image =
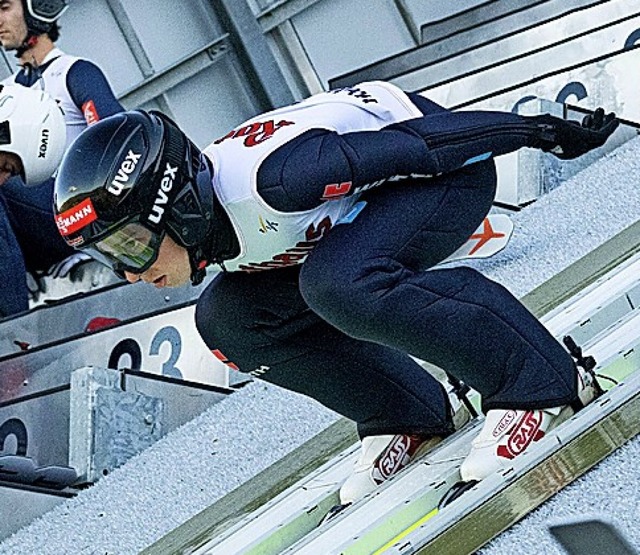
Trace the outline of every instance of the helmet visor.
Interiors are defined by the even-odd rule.
[[[155,232],[136,222],[126,224],[102,239],[82,249],[98,260],[120,273],[125,271],[137,274],[144,272],[156,261],[161,243],[166,232]]]

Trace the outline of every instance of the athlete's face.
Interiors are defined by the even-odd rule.
[[[0,186],[4,185],[10,178],[21,174],[23,170],[21,159],[16,154],[4,152],[0,152]]]
[[[5,50],[14,50],[20,47],[26,38],[27,34],[27,28],[22,4],[21,0],[0,0],[0,42]]]
[[[157,259],[148,269],[140,274],[137,274],[125,271],[125,277],[129,282],[134,283],[140,280],[153,284],[158,288],[169,287],[177,287],[185,284],[189,281],[191,272],[188,254],[186,249],[175,242],[166,234],[160,246]]]

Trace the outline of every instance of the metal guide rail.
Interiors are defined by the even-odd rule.
[[[27,455],[33,457],[39,465],[68,465],[69,427],[69,407],[72,373],[87,365],[121,371],[123,385],[165,399],[168,407],[176,405],[176,425],[184,423],[188,415],[195,415],[233,391],[232,385],[239,386],[248,379],[238,372],[231,372],[227,366],[215,359],[196,331],[193,315],[194,307],[191,305],[127,324],[106,329],[47,347],[35,349],[0,360],[0,436],[3,440],[0,450],[0,455]],[[180,400],[189,395],[198,395],[191,403]]]
[[[573,4],[574,9],[539,25],[530,24],[539,20],[534,17],[524,26],[493,38],[491,30],[475,25],[471,31],[482,37],[482,44],[468,44],[468,37],[444,37],[439,43],[425,44],[389,57],[363,68],[330,80],[330,88],[350,86],[362,81],[373,79],[391,80],[405,90],[420,91],[428,90],[427,96],[451,108],[493,97],[497,98],[518,89],[516,96],[505,99],[505,108],[510,109],[522,98],[533,94],[563,102],[572,97],[589,98],[597,104],[584,104],[591,106],[612,102],[609,92],[617,96],[620,116],[638,120],[638,106],[627,106],[624,100],[633,90],[617,83],[604,93],[604,88],[591,86],[594,81],[592,70],[606,60],[601,66],[608,74],[598,81],[601,85],[616,74],[621,78],[633,67],[633,57],[619,67],[610,68],[615,59],[637,47],[634,40],[637,29],[637,3],[633,0],[579,1],[561,2],[559,10],[564,12],[567,5]],[[561,77],[547,90],[547,82],[557,76]],[[542,88],[531,89],[531,82]],[[537,68],[532,77],[531,67]]]
[[[515,460],[511,468],[485,480],[438,514],[437,503],[459,478],[458,469],[481,425],[479,418],[447,439],[420,461],[380,488],[373,494],[322,525],[318,526],[329,508],[338,503],[338,489],[347,476],[358,454],[358,446],[352,446],[308,476],[191,553],[224,555],[228,554],[333,553],[356,554],[421,552],[422,546],[447,534],[447,541],[440,541],[424,553],[470,553],[523,516],[640,431],[637,406],[640,387],[640,313],[640,256],[636,255],[549,313],[542,321],[558,337],[567,334],[578,337],[586,353],[594,356],[599,363],[597,371],[618,382],[628,378],[628,382],[612,388],[614,381],[604,380],[603,385],[609,392],[549,435],[533,449]],[[474,525],[473,515],[490,502],[498,517],[490,517],[495,527],[479,526],[472,545],[461,545],[450,539],[448,530],[464,518]],[[499,512],[502,505],[490,500],[504,492],[506,503],[517,505]]]
[[[0,335],[6,344],[14,336],[36,343],[28,350],[4,355],[0,360],[0,509],[6,501],[21,508],[18,515],[0,519],[0,539],[37,517],[68,495],[77,495],[77,479],[84,483],[95,481],[102,471],[109,471],[162,435],[183,424],[230,394],[248,380],[245,375],[235,372],[213,357],[195,329],[193,288],[163,293],[136,284],[112,287],[70,299],[56,305],[37,308],[25,315],[0,322]],[[122,403],[147,403],[155,409],[153,424],[136,429],[125,419],[96,424],[85,430],[74,430],[71,424],[88,416],[100,414],[97,405],[86,405],[79,417],[71,418],[74,391],[71,380],[75,372],[88,365],[111,371],[117,382],[113,387],[103,387],[95,398],[109,405],[109,415]],[[80,456],[81,466],[72,459],[73,449],[82,434],[90,430],[103,438]],[[121,318],[125,321],[91,332],[72,334],[96,316]],[[115,454],[109,446],[109,432],[116,429],[125,440],[116,443],[123,448]],[[99,457],[100,449],[107,452]]]
[[[575,12],[576,8],[584,10],[592,6],[606,2],[607,0],[517,0],[508,2],[497,2],[488,9],[486,5],[481,4],[440,20],[421,25],[422,44],[330,79],[329,84],[330,88],[346,87],[362,81],[381,79],[391,79],[398,76],[402,76],[476,49],[490,42],[495,42],[518,34],[531,28],[531,22],[546,23],[553,21],[557,24],[563,17]],[[507,53],[514,54],[513,48]]]
[[[579,296],[569,299],[544,315],[541,319],[554,336],[559,338],[566,335],[571,335],[578,345],[581,345],[613,323],[640,306],[640,254],[636,254],[617,266],[614,271],[607,273],[580,291]]]
[[[12,403],[0,404],[0,529],[0,541],[65,499],[76,495],[80,489],[95,482],[158,440],[164,435],[191,420],[214,404],[223,400],[235,390],[128,370],[116,370],[89,366],[72,371],[70,384],[29,398],[21,398]],[[5,513],[9,506],[19,509],[7,519]]]
[[[29,446],[24,451],[37,458],[39,464],[66,464],[66,438],[68,434],[69,392],[73,370],[89,365],[116,370],[126,368],[134,372],[143,370],[151,380],[160,379],[174,380],[192,389],[202,385],[228,391],[233,379],[240,380],[243,375],[229,370],[222,362],[215,360],[195,329],[192,305],[177,310],[93,333],[47,347],[35,349],[0,360],[0,434],[12,421],[20,424],[29,440]],[[5,454],[6,447],[0,450],[0,455]]]
[[[27,312],[16,316],[0,320],[0,357],[16,354],[21,351],[66,340],[86,334],[96,321],[100,324],[141,319],[157,313],[174,309],[194,302],[213,276],[213,273],[198,287],[189,286],[163,291],[146,286],[142,283],[132,284],[124,283],[112,284],[100,289],[82,292],[33,308]]]

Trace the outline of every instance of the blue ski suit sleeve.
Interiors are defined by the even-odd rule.
[[[534,145],[538,126],[519,115],[506,112],[476,111],[450,112],[434,104],[430,112],[421,117],[393,124],[376,131],[363,131],[340,134],[324,129],[312,129],[302,134],[269,155],[258,170],[258,193],[274,208],[285,212],[311,209],[321,204],[326,185],[350,183],[349,194],[394,182],[395,177],[431,177],[456,171],[464,166]],[[420,108],[424,112],[430,106],[423,104]]]
[[[88,102],[92,102],[95,114],[100,120],[125,110],[115,96],[110,85],[101,69],[91,61],[85,60],[78,60],[71,67],[67,75],[67,86],[70,95],[77,107],[82,110]]]

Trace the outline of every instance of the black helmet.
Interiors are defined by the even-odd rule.
[[[158,112],[145,112],[140,110],[120,113],[100,121],[86,129],[70,146],[63,160],[55,183],[54,204],[57,226],[62,236],[69,245],[84,251],[119,272],[142,273],[153,264],[165,233],[188,250],[192,268],[191,280],[195,284],[202,280],[206,263],[203,247],[212,226],[213,202],[210,167],[200,155],[200,151],[170,119]]]
[[[46,33],[55,25],[57,21],[66,10],[68,6],[67,0],[22,0],[26,24],[30,35],[38,35]]]

